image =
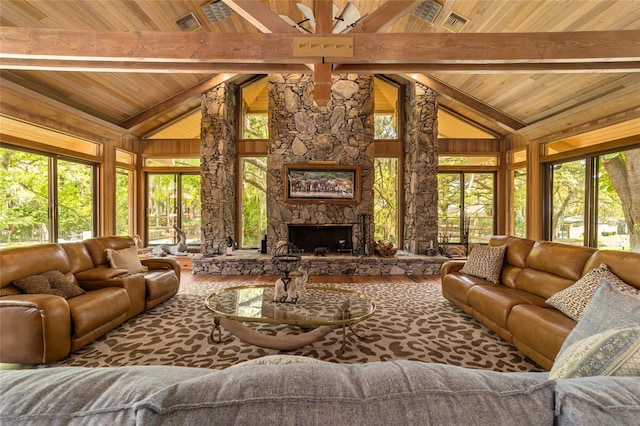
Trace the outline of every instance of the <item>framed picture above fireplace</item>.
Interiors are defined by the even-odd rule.
[[[360,203],[361,185],[361,171],[360,166],[330,165],[323,164],[289,164],[284,166],[285,186],[285,202],[292,203],[322,203],[355,204]]]

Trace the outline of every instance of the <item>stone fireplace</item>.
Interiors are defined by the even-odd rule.
[[[352,239],[354,224],[343,224],[339,225],[323,224],[318,225],[289,225],[288,228],[289,241],[305,253],[313,253],[316,248],[323,247],[327,248],[330,253],[353,253]]]
[[[267,162],[267,252],[272,253],[279,241],[291,241],[306,252],[323,246],[335,251],[339,240],[346,240],[345,247],[359,254],[372,255],[374,244],[374,172],[375,154],[374,131],[374,92],[372,75],[333,74],[331,101],[325,106],[316,106],[313,97],[313,79],[311,75],[292,74],[284,75],[269,75],[269,134]],[[404,188],[398,188],[403,197],[403,240],[400,246],[415,254],[424,254],[429,241],[437,239],[437,94],[427,87],[415,82],[406,82],[404,100],[403,147]],[[236,85],[224,83],[214,88],[202,96],[201,167],[202,189],[202,253],[209,253],[218,249],[221,241],[235,234],[238,219],[235,205],[237,182]],[[356,203],[343,203],[327,200],[312,202],[288,199],[285,195],[285,165],[306,165],[310,164],[356,166],[360,169],[360,200]]]
[[[306,251],[321,246],[337,245],[339,239],[347,239],[347,246],[351,248],[362,248],[365,254],[372,254],[373,234],[372,230],[374,165],[373,140],[374,136],[373,119],[374,106],[373,79],[372,75],[332,75],[332,99],[326,107],[316,106],[313,99],[313,84],[311,75],[269,75],[269,131],[271,136],[267,161],[268,166],[267,207],[268,224],[267,235],[268,251],[273,250],[278,241],[297,240]],[[360,168],[360,203],[342,203],[325,200],[321,202],[306,202],[286,199],[284,190],[286,180],[284,175],[285,165],[301,165],[309,163],[356,166]],[[317,238],[317,242],[299,241],[298,226],[304,226]],[[334,236],[348,228],[352,231],[338,239]],[[355,226],[363,217],[367,222],[365,227]],[[327,224],[333,228],[323,229]],[[329,247],[333,252],[337,249]]]

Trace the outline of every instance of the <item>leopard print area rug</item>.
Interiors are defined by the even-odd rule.
[[[299,355],[337,363],[358,363],[402,359],[449,364],[471,368],[508,372],[544,371],[493,332],[443,298],[439,284],[412,283],[392,284],[375,283],[353,284],[326,284],[332,287],[345,288],[365,293],[376,302],[377,310],[373,316],[355,326],[355,330],[366,335],[366,340],[360,340],[347,329],[347,349],[341,354],[342,328],[331,331],[322,340],[300,349],[286,352],[291,355]],[[90,367],[140,365],[170,365],[222,369],[240,362],[283,352],[249,345],[235,338],[224,343],[212,343],[210,336],[214,318],[204,305],[205,296],[225,286],[223,282],[200,282],[181,286],[179,293],[150,311],[135,317],[64,359],[49,366],[85,366]],[[291,327],[255,323],[254,329],[270,335],[301,332]]]

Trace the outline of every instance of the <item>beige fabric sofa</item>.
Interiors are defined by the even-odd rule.
[[[180,281],[180,265],[172,259],[162,258],[141,260],[150,270],[136,274],[129,274],[127,270],[111,268],[106,258],[105,249],[119,250],[134,246],[134,240],[128,237],[101,237],[73,243],[49,244],[0,249],[0,363],[48,364],[64,357],[138,314],[153,307],[177,293]],[[15,280],[43,273],[52,270],[59,270],[69,282],[85,290],[84,294],[67,299],[54,294],[25,294],[13,284]]]
[[[441,267],[443,296],[513,344],[522,352],[545,369],[550,369],[563,343],[577,322],[544,302],[550,297],[573,284],[591,270],[605,263],[613,273],[625,282],[640,289],[640,253],[608,250],[597,250],[593,248],[504,236],[493,236],[490,241],[490,246],[507,245],[499,283],[495,283],[460,272],[465,261],[454,260],[446,262]]]

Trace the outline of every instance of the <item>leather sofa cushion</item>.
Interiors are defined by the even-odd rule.
[[[527,259],[527,267],[541,271],[545,271],[557,276],[571,280],[575,283],[583,274],[584,267],[588,259],[592,256],[596,249],[594,248],[542,241],[538,241],[531,250]]]
[[[484,285],[478,285],[471,288],[468,293],[468,301],[475,311],[479,312],[496,324],[504,329],[508,329],[507,320],[513,308],[518,305],[523,304],[540,306],[544,306],[545,299],[539,297],[532,294],[498,284],[488,284]]]
[[[477,285],[485,285],[489,283],[486,280],[457,272],[448,274],[443,277],[443,291],[449,299],[451,297],[460,302],[466,305],[469,305],[467,294],[471,288]]]
[[[83,240],[90,254],[95,266],[109,265],[106,253],[106,249],[111,249],[118,250],[127,248],[134,245],[133,239],[129,237],[119,236],[114,236],[110,237],[99,237]]]
[[[515,339],[530,348],[535,348],[535,350],[551,361],[554,360],[562,345],[568,335],[577,323],[555,309],[548,307],[521,304],[513,307],[509,316],[507,324]],[[552,365],[541,365],[545,368],[550,368]]]
[[[146,300],[146,309],[150,309],[165,300],[176,294],[179,288],[179,280],[173,270],[163,270],[161,271],[154,271],[145,274],[145,278],[147,291]]]
[[[516,287],[517,289],[531,293],[546,299],[575,283],[575,280],[561,277],[548,272],[525,267],[519,274],[516,283]]]
[[[123,315],[129,310],[130,302],[127,293],[123,288],[111,287],[91,291],[68,301],[74,330],[74,336],[83,336],[87,334],[118,317]]]
[[[62,246],[68,256],[70,264],[71,270],[74,274],[83,271],[94,268],[94,264],[91,256],[84,242],[75,242],[71,243],[63,243]]]
[[[10,286],[14,280],[46,272],[52,270],[58,270],[65,274],[70,271],[70,265],[66,253],[60,245],[51,243],[52,244],[42,244],[33,246],[13,247],[9,250],[0,250],[0,263],[1,267],[0,280],[0,287]]]
[[[640,260],[639,253],[608,250],[599,250],[590,257],[587,262],[584,269],[583,274],[597,267],[603,263],[607,265],[611,272],[628,284],[640,289]]]

